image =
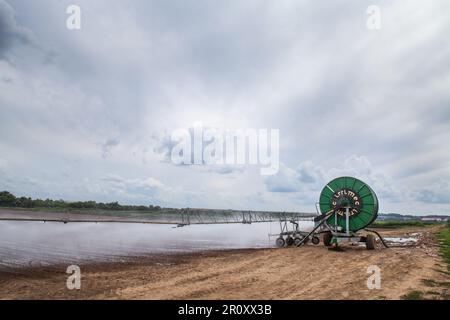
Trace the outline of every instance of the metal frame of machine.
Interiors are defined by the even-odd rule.
[[[368,250],[375,250],[375,236],[371,233],[375,233],[381,239],[382,243],[386,246],[383,240],[379,234],[371,230],[365,228],[376,219],[378,211],[378,199],[372,189],[365,183],[355,178],[349,177],[341,177],[333,180],[324,187],[320,196],[320,202],[316,204],[316,210],[319,216],[315,220],[315,227],[310,231],[299,231],[298,226],[300,220],[296,220],[292,219],[288,220],[280,220],[280,232],[276,241],[277,247],[282,247],[294,245],[299,246],[311,242],[316,245],[320,243],[319,235],[322,234],[325,246],[332,246],[336,247],[341,243],[348,242],[352,243],[359,242],[364,242]],[[288,230],[288,222],[292,224],[292,231]],[[367,231],[365,235],[361,230]]]

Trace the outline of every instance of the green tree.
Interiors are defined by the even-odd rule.
[[[4,191],[2,192],[0,192],[0,206],[7,207],[11,207],[15,206],[16,202],[16,197],[12,194],[10,192]]]

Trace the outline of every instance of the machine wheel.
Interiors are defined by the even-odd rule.
[[[298,237],[297,236],[294,240],[294,245],[298,247],[301,245],[302,238]]]
[[[293,238],[289,236],[290,237],[287,237],[286,241],[286,245],[288,246],[292,246],[294,243],[294,238]]]
[[[311,240],[314,245],[318,245],[320,243],[320,239],[317,237],[315,236],[311,239],[313,240]]]
[[[366,237],[366,249],[369,250],[374,250],[375,248],[375,239],[374,235],[370,234],[369,233]]]
[[[285,240],[281,237],[280,237],[276,239],[276,246],[280,248],[285,246]]]
[[[327,232],[323,234],[323,241],[324,245],[328,247],[331,246],[332,237],[333,237],[331,232]]]

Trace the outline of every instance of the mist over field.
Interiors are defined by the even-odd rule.
[[[71,264],[130,261],[134,258],[145,256],[194,252],[209,250],[238,249],[245,248],[269,248],[274,247],[274,238],[269,239],[268,234],[279,232],[279,223],[265,223],[249,225],[194,225],[183,228],[175,228],[169,225],[115,224],[97,224],[75,223],[64,225],[59,223],[25,222],[10,222],[0,221],[0,270],[11,268],[42,267],[61,264]],[[311,222],[305,222],[302,226],[304,230],[311,228]]]

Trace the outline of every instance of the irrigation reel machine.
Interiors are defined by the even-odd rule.
[[[310,231],[299,231],[299,224],[302,218],[292,219],[280,220],[280,225],[281,231],[276,240],[277,247],[293,246],[291,245],[300,246],[309,242],[316,245],[320,243],[320,235],[322,235],[323,242],[325,246],[329,247],[334,246],[336,249],[340,243],[348,242],[353,243],[360,242],[365,243],[367,249],[371,250],[375,249],[376,239],[375,234],[379,237],[384,246],[387,247],[386,243],[380,235],[375,231],[367,229],[370,224],[376,220],[378,212],[378,200],[374,191],[365,183],[358,179],[351,177],[340,177],[333,180],[326,185],[321,192],[319,200],[316,204],[316,208],[318,215],[314,220],[314,228]]]

